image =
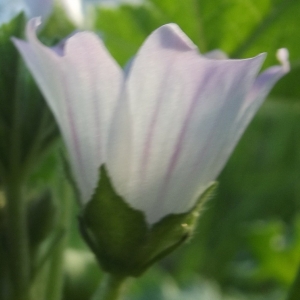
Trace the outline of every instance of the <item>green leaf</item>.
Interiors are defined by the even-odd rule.
[[[31,250],[34,252],[37,248],[50,234],[54,228],[56,223],[57,207],[51,194],[50,190],[46,190],[40,196],[33,200],[29,203],[28,214],[28,231],[30,243]]]
[[[188,0],[175,2],[170,0],[149,0],[138,6],[123,5],[116,8],[99,8],[96,13],[95,29],[99,30],[108,48],[119,63],[123,66],[136,52],[148,35],[158,27],[171,22],[177,23],[182,29],[199,47],[201,52],[205,52],[220,48],[234,58],[243,58],[252,57],[264,52],[268,53],[265,66],[278,64],[275,55],[278,48],[286,47],[290,50],[292,66],[298,69],[299,61],[300,45],[297,38],[300,22],[298,17],[300,13],[300,2],[296,0],[249,0],[245,1],[235,0],[220,0],[216,1],[204,0]],[[290,84],[290,88],[286,89],[288,96],[293,91],[297,91],[297,97],[300,97],[300,90],[297,84]],[[295,74],[284,82],[294,82],[299,77]],[[278,89],[272,94],[278,94]],[[282,84],[283,89],[286,84]]]
[[[252,31],[236,49],[235,52],[238,56],[243,55],[243,57],[248,56],[264,51],[270,53],[269,61],[272,65],[275,61],[274,54],[277,48],[287,47],[290,51],[290,57],[292,61],[299,58],[300,46],[294,37],[298,34],[297,25],[299,22],[299,18],[300,8],[299,1],[295,0],[279,0],[275,1],[272,1],[267,14],[260,23],[256,24],[256,26]]]
[[[95,28],[101,32],[101,36],[104,40],[106,45],[113,56],[122,66],[126,64],[129,59],[136,54],[136,52],[144,40],[147,35],[157,27],[159,23],[156,19],[156,15],[150,10],[145,7],[133,7],[126,5],[122,5],[119,9],[103,8],[99,8],[96,12]]]
[[[10,40],[12,36],[21,37],[24,29],[25,23],[25,19],[22,13],[8,23],[4,24],[0,27],[0,64],[1,76],[0,85],[1,113],[3,108],[6,108],[8,114],[8,111],[9,108],[4,106],[6,104],[3,100],[11,97],[13,92],[12,88],[16,83],[16,75],[18,68],[18,59],[19,55],[16,49]]]
[[[300,219],[298,218],[294,223],[292,236],[288,236],[287,231],[284,225],[281,221],[274,221],[266,223],[256,222],[258,223],[252,225],[248,230],[247,235],[247,239],[252,255],[260,262],[255,272],[256,280],[262,280],[273,279],[287,286],[290,286],[297,272],[300,259]]]
[[[64,39],[69,35],[73,33],[76,29],[75,25],[70,21],[66,14],[66,12],[60,5],[55,5],[52,13],[45,23],[41,27],[41,32],[39,33],[39,37],[46,45],[51,46],[59,42]]]
[[[20,177],[25,176],[39,160],[42,155],[59,135],[52,115],[46,105],[40,92],[26,68],[10,38],[13,37],[23,38],[23,33],[25,26],[25,20],[24,15],[20,14],[8,23],[1,26],[0,31],[0,109],[0,180],[5,180],[4,178],[8,176],[17,176],[11,174],[13,164],[16,169],[12,172],[17,172]]]
[[[149,34],[159,27],[165,24],[174,22],[179,24],[182,28],[204,52],[204,41],[201,40],[202,32],[201,25],[197,13],[194,0],[177,1],[175,6],[174,2],[169,0],[161,1],[152,0],[140,6],[121,5],[119,8],[99,8],[96,14],[95,28],[100,31],[106,45],[116,60],[123,66],[131,57],[135,55],[138,49]]]

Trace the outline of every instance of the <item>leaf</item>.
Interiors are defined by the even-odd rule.
[[[292,282],[297,272],[300,259],[300,221],[299,217],[294,224],[293,229],[294,233],[292,237],[288,237],[287,231],[283,223],[279,221],[274,221],[266,223],[257,223],[252,225],[246,232],[246,238],[252,254],[259,262],[259,264],[255,271],[256,280],[261,280],[274,279],[288,287]]]
[[[138,6],[122,5],[116,8],[99,8],[96,13],[95,29],[99,30],[108,48],[119,63],[123,66],[135,54],[142,43],[149,34],[159,26],[172,22],[177,23],[182,29],[199,47],[202,53],[216,49],[221,49],[229,54],[233,58],[248,58],[263,52],[269,53],[264,67],[279,64],[275,56],[277,49],[284,47],[289,49],[293,68],[299,68],[300,45],[298,41],[298,30],[300,23],[298,16],[300,15],[300,2],[296,0],[219,0],[215,1],[205,0],[187,0],[183,1],[159,0],[149,0]],[[284,83],[279,85],[272,95],[282,94],[288,96],[295,91],[295,95],[299,98],[300,94],[299,85],[291,83],[296,81],[299,70],[287,79],[283,79]],[[289,88],[283,89],[287,82],[290,82]]]
[[[43,99],[41,94],[29,73],[25,67],[15,47],[11,41],[11,36],[22,38],[25,25],[25,20],[24,15],[20,14],[8,23],[1,26],[0,31],[0,114],[0,173],[0,177],[7,176],[13,162],[17,167],[19,176],[24,176],[32,166],[37,164],[38,160],[51,145],[58,135],[58,132],[52,116]]]
[[[164,24],[173,22],[178,23],[187,34],[199,45],[201,45],[201,30],[200,21],[194,6],[195,4],[194,0],[177,1],[175,6],[173,1],[167,0],[161,1],[153,0],[138,6],[122,5],[117,8],[106,8],[101,7],[97,10],[96,15],[95,28],[100,31],[103,38],[108,48],[117,61],[123,66],[131,57],[135,55],[138,49],[149,34],[156,29]]]

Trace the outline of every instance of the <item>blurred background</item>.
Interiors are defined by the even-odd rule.
[[[263,69],[278,63],[275,56],[278,48],[287,47],[290,53],[291,72],[277,84],[244,135],[219,179],[220,184],[216,196],[206,204],[195,235],[191,241],[148,271],[141,279],[131,282],[127,299],[138,300],[180,300],[235,300],[284,299],[286,293],[295,278],[300,260],[300,76],[300,0],[158,0],[104,1],[90,0],[85,7],[85,16],[87,27],[97,32],[119,64],[123,66],[136,52],[147,36],[156,28],[170,22],[177,23],[199,48],[202,53],[216,49],[224,50],[231,58],[248,58],[263,52],[268,53]],[[64,260],[66,284],[64,291],[64,300],[88,299],[98,284],[101,276],[93,256],[82,241],[77,228],[77,204],[73,201],[72,231]],[[31,177],[32,186],[46,185],[57,180],[59,160],[54,147]],[[43,41],[61,39],[74,30],[72,25],[60,21],[50,25],[58,17],[52,16],[40,34]]]

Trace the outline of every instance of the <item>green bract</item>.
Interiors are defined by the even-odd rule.
[[[127,204],[125,200],[116,193],[110,179],[104,164],[100,169],[100,173],[98,186],[92,198],[84,207],[82,213],[79,218],[80,225],[83,236],[95,254],[98,261],[104,270],[110,273],[122,276],[139,276],[149,267],[155,262],[162,258],[177,248],[191,237],[195,228],[202,206],[212,195],[216,187],[216,183],[210,184],[206,190],[201,196],[195,206],[189,212],[178,214],[170,214],[151,226],[147,224],[144,214],[140,211],[132,208]]]

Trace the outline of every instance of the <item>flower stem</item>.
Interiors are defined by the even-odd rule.
[[[294,282],[292,285],[290,290],[288,294],[287,300],[296,300],[300,299],[300,266],[299,264],[298,273],[296,275]]]
[[[22,188],[21,183],[12,178],[6,186],[5,195],[6,193],[7,213],[7,229],[8,253],[11,276],[13,291],[13,300],[29,300],[29,283],[30,279],[29,250],[27,228],[27,224],[26,203],[22,196]]]
[[[68,240],[70,228],[72,209],[71,205],[72,203],[72,193],[70,187],[65,180],[61,180],[59,195],[60,198],[61,208],[59,229],[61,230],[63,235],[60,239],[52,253],[52,256],[50,260],[50,266],[49,270],[47,286],[45,298],[47,300],[59,300],[62,298],[63,278],[64,280],[63,271],[64,264],[63,262],[65,250]]]
[[[101,284],[99,288],[94,295],[91,300],[117,300],[121,299],[122,293],[123,292],[124,282],[126,278],[122,276],[119,276],[108,274],[107,273],[101,282]]]
[[[27,203],[23,197],[23,186],[26,179],[22,176],[21,149],[22,99],[22,87],[23,83],[22,78],[24,66],[19,61],[16,82],[15,93],[12,105],[13,105],[11,128],[9,139],[9,147],[10,152],[7,170],[4,179],[4,187],[6,202],[7,228],[7,250],[13,293],[13,300],[29,300],[30,270],[29,243],[28,237],[27,214]]]

